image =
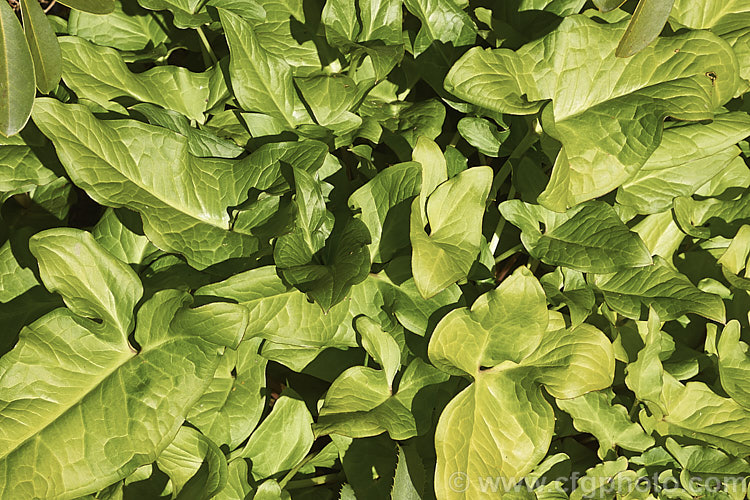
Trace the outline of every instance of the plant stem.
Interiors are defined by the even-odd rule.
[[[520,243],[507,250],[500,255],[496,257],[495,258],[495,263],[498,263],[506,259],[516,253],[523,248],[523,245],[524,244]]]
[[[288,482],[285,489],[290,490],[299,489],[333,483],[345,481],[347,476],[342,472],[320,476]]]
[[[283,489],[290,481],[299,471],[300,469],[317,455],[317,453],[311,453],[304,458],[293,468],[289,472],[279,483],[280,487]]]
[[[640,408],[640,402],[637,398],[633,403],[633,404],[629,411],[628,416],[630,420],[633,420],[637,413],[637,412]]]
[[[56,0],[52,0],[44,10],[44,12],[45,14],[49,12],[54,6],[56,4]]]
[[[528,129],[525,135],[511,153],[502,166],[495,177],[490,192],[489,203],[496,201],[497,195],[500,188],[512,171],[512,161],[523,156],[528,150],[538,139],[537,135],[534,129],[533,122],[528,123]],[[490,245],[490,251],[494,254],[500,242],[500,237],[505,225],[505,219],[501,217],[491,239]],[[510,199],[515,195],[515,187],[511,184],[507,198]]]
[[[210,45],[204,32],[201,26],[197,26],[196,29],[203,46],[205,50],[213,64],[217,64],[218,60]]]
[[[499,245],[500,239],[501,234],[505,227],[506,219],[501,215],[500,219],[493,234],[490,244],[490,251],[494,254],[497,249]],[[511,185],[508,194],[507,199],[512,199],[515,195],[515,186]],[[495,262],[498,262],[497,258]]]
[[[454,146],[458,143],[461,138],[460,132],[457,130],[454,134],[449,143],[450,146]]]

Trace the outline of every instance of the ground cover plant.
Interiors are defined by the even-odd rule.
[[[42,6],[22,0],[17,10],[0,0],[0,463],[0,499],[394,499],[744,499],[750,468],[750,362],[747,351],[750,305],[750,103],[750,2],[740,0],[510,0],[78,0]]]

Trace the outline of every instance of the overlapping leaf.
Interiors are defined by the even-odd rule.
[[[629,59],[615,58],[615,47],[625,28],[619,25],[600,25],[584,17],[570,16],[553,33],[518,50],[472,48],[452,68],[446,79],[446,87],[451,93],[476,105],[499,112],[518,114],[533,114],[541,109],[545,100],[553,101],[545,108],[541,122],[545,132],[562,143],[562,149],[557,157],[550,182],[539,200],[547,207],[558,211],[609,192],[631,178],[643,165],[659,144],[664,120],[668,116],[685,120],[698,120],[711,118],[715,109],[733,97],[738,87],[737,61],[735,55],[721,39],[706,32],[696,31],[661,39]]]

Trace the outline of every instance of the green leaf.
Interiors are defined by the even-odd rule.
[[[49,291],[60,293],[69,309],[75,314],[87,318],[104,321],[123,335],[132,330],[133,326],[132,310],[142,295],[142,285],[134,273],[124,264],[103,250],[89,233],[78,231],[71,228],[60,228],[35,235],[30,241],[30,250],[39,261],[39,269],[42,280]],[[102,266],[87,270],[86,267],[92,262],[99,262]]]
[[[199,27],[210,22],[211,18],[203,7],[206,2],[198,0],[136,0],[143,8],[154,11],[168,10],[173,14],[175,26],[179,28],[194,28]]]
[[[189,122],[186,117],[174,111],[165,109],[146,103],[139,103],[129,108],[146,116],[149,123],[160,126],[181,134],[187,138],[189,151],[193,156],[203,157],[235,158],[245,151],[238,146],[233,142],[219,137],[205,129],[197,129],[189,126]]]
[[[413,249],[412,256],[412,265],[416,286],[425,299],[433,296],[451,284],[467,277],[470,268],[478,253],[481,240],[481,222],[492,179],[492,170],[487,167],[475,167],[464,171],[437,187],[428,199],[424,218],[420,213],[419,198],[412,203],[410,234]],[[424,229],[428,223],[430,227],[429,235]],[[424,173],[423,175],[423,191],[425,188]]]
[[[721,384],[724,389],[731,398],[744,407],[750,408],[750,388],[746,381],[746,375],[750,367],[750,360],[747,355],[748,345],[740,340],[740,325],[738,321],[732,320],[725,326],[718,343],[719,369]]]
[[[369,234],[364,224],[359,219],[349,219],[344,222],[345,226],[341,229],[335,228],[319,256],[320,264],[314,263],[288,267],[279,266],[281,272],[285,279],[315,300],[326,311],[343,300],[348,294],[351,287],[363,281],[367,276],[370,270],[370,261],[368,245],[370,241]]]
[[[290,129],[305,121],[304,115],[298,116],[294,113],[300,100],[293,85],[291,67],[275,53],[271,53],[262,47],[252,26],[237,15],[225,10],[219,10],[222,24],[226,33],[230,52],[229,74],[235,95],[240,105],[244,110],[265,113],[280,120]]]
[[[493,157],[499,157],[501,145],[508,137],[508,133],[498,131],[497,127],[488,120],[482,118],[472,117],[464,117],[458,122],[457,127],[463,138],[473,146],[481,153]]]
[[[662,396],[662,389],[664,369],[661,359],[662,351],[660,333],[660,323],[659,318],[653,309],[650,309],[645,345],[639,352],[636,360],[628,365],[625,381],[628,386],[640,401],[648,402],[652,407],[663,413],[667,412],[665,408],[666,404]]]
[[[615,46],[624,29],[621,24],[611,25],[598,24],[582,16],[566,17],[554,32],[517,50],[472,48],[452,67],[445,81],[446,90],[477,106],[501,113],[532,114],[538,112],[545,100],[553,100],[540,117],[544,132],[562,143],[548,186],[538,201],[552,210],[559,211],[606,193],[619,186],[635,174],[659,145],[664,119],[668,116],[684,120],[698,120],[712,118],[713,110],[734,96],[739,84],[735,55],[723,41],[710,33],[694,31],[668,38],[662,38],[630,59],[615,58]]]
[[[266,266],[235,275],[222,282],[202,287],[196,291],[196,295],[219,297],[233,300],[246,307],[250,315],[250,320],[245,338],[258,336],[274,342],[292,346],[309,347],[335,346],[339,347],[356,346],[356,339],[352,324],[352,317],[347,302],[338,303],[325,313],[318,304],[309,302],[304,293],[283,283],[273,266]]]
[[[62,52],[64,82],[79,95],[106,107],[109,101],[122,96],[128,96],[140,101],[149,102],[178,112],[200,123],[205,122],[204,111],[208,108],[210,77],[209,72],[195,73],[177,66],[158,66],[141,73],[134,73],[129,70],[119,53],[113,49],[97,46],[79,37],[62,37],[59,39]]]
[[[355,325],[362,338],[362,345],[368,353],[382,368],[385,374],[388,385],[389,391],[391,390],[394,377],[401,366],[401,353],[397,342],[391,335],[383,331],[379,325],[370,318],[366,316],[360,316],[355,321]]]
[[[63,496],[71,498],[92,493],[125,477],[141,465],[151,462],[172,441],[188,411],[205,388],[218,363],[223,346],[237,346],[246,325],[246,312],[232,304],[210,305],[191,310],[183,308],[192,301],[187,294],[175,290],[159,292],[139,309],[135,339],[141,351],[134,350],[127,340],[133,317],[119,317],[141,297],[141,287],[133,271],[100,248],[89,234],[73,229],[54,229],[39,234],[32,239],[32,249],[39,260],[45,285],[61,294],[71,309],[59,308],[23,329],[17,346],[0,360],[0,383],[4,395],[2,425],[6,431],[0,461],[2,496]],[[19,476],[9,471],[28,468],[46,472],[38,476]],[[73,462],[59,454],[78,448],[81,459]],[[44,442],[49,452],[38,454],[39,442]],[[96,478],[91,476],[90,464],[97,464]],[[205,336],[207,324],[216,325]],[[87,317],[103,319],[101,325]]]
[[[439,147],[434,141],[420,137],[415,144],[412,154],[412,159],[421,165],[422,179],[421,188],[419,192],[419,208],[422,220],[426,218],[426,211],[427,199],[435,190],[438,186],[448,179],[447,167],[447,163],[443,154]]]
[[[688,382],[685,386],[665,372],[662,392],[665,403],[666,414],[660,419],[651,422],[658,434],[684,437],[702,442],[726,451],[733,455],[745,456],[750,451],[750,434],[746,431],[750,422],[750,410],[741,406],[732,399],[721,397],[701,382]]]
[[[24,30],[33,61],[36,85],[41,93],[48,93],[55,89],[61,77],[62,66],[61,51],[54,32],[38,2],[30,0],[21,0],[20,4],[22,13]]]
[[[80,105],[66,105],[50,99],[38,99],[34,111],[34,121],[53,141],[63,164],[76,184],[85,188],[94,199],[109,206],[125,206],[141,213],[145,235],[162,250],[183,253],[191,265],[202,268],[231,257],[247,256],[258,250],[258,238],[231,231],[227,208],[239,204],[262,171],[236,167],[230,160],[195,158],[187,152],[187,138],[170,131],[131,120],[101,121]],[[151,152],[148,156],[140,157],[141,148]],[[242,163],[252,161],[248,156]],[[130,143],[130,149],[123,146]]]
[[[589,278],[591,283],[602,292],[608,305],[624,316],[637,319],[641,316],[641,306],[652,307],[663,321],[672,320],[690,312],[718,322],[725,322],[725,307],[719,296],[701,291],[684,275],[674,270],[660,258],[656,257],[652,266],[625,270],[611,274],[593,275]]]
[[[744,460],[730,456],[714,448],[695,445],[682,447],[672,438],[666,439],[666,446],[669,451],[678,461],[683,468],[693,473],[702,474],[715,474],[719,473],[728,474],[745,474],[750,473],[750,467]]]
[[[133,264],[141,264],[145,258],[158,250],[144,235],[136,233],[132,228],[137,228],[141,224],[139,216],[133,212],[125,210],[118,210],[108,209],[91,232],[94,238],[104,249],[123,262]]]
[[[26,124],[30,115],[34,100],[35,90],[34,62],[22,27],[10,6],[5,2],[0,8],[0,74],[2,78],[0,82],[0,133],[6,136],[11,136],[19,132]]]
[[[361,211],[360,220],[366,225],[372,241],[370,248],[372,261],[380,263],[388,261],[400,250],[409,245],[401,236],[408,230],[409,219],[408,215],[409,201],[419,193],[419,188],[422,182],[422,169],[417,162],[407,162],[393,165],[380,172],[350,196],[348,202],[350,208]]]
[[[60,2],[61,3],[72,9],[78,10],[94,14],[107,14],[113,11],[115,6],[115,0],[65,0]]]
[[[361,22],[361,29],[359,35],[359,41],[363,42],[379,40],[388,45],[402,43],[402,6],[400,0],[359,0],[358,4],[359,8],[359,18]]]
[[[457,47],[468,45],[474,43],[476,36],[476,28],[470,17],[457,3],[450,0],[404,0],[405,7],[422,22],[422,26],[414,41],[414,54],[418,55],[426,50],[435,41],[450,43]]]
[[[671,207],[674,199],[681,196],[691,196],[710,181],[720,176],[730,168],[731,162],[736,162],[740,151],[734,144],[750,134],[750,118],[745,112],[735,112],[716,116],[712,122],[707,124],[693,124],[665,129],[661,144],[636,175],[621,186],[617,194],[618,203],[634,207],[641,213],[659,213]]]
[[[202,498],[210,498],[225,487],[228,475],[226,458],[217,445],[197,431],[189,427],[181,427],[174,439],[158,457],[156,462],[160,470],[166,473],[171,479],[172,497],[179,499]]]
[[[395,473],[393,489],[391,495],[391,500],[421,500],[423,497],[424,484],[419,480],[422,480],[423,471],[417,470],[419,465],[410,465],[404,452],[404,447],[399,446],[399,451],[398,462]]]
[[[471,310],[457,309],[445,316],[437,326],[430,342],[429,355],[432,363],[451,374],[467,373],[475,381],[450,402],[441,415],[436,434],[437,467],[435,488],[439,498],[476,498],[486,477],[510,478],[510,483],[530,472],[546,453],[553,433],[554,417],[552,409],[543,396],[539,385],[544,385],[552,397],[568,399],[609,386],[613,380],[614,356],[611,343],[600,331],[587,324],[571,330],[549,330],[544,295],[540,285],[527,269],[520,268],[509,279],[477,300]],[[466,489],[452,487],[456,471],[462,473]],[[506,415],[503,427],[495,425],[493,415]],[[501,484],[504,490],[513,484]],[[538,322],[529,325],[531,317]]]
[[[263,482],[258,488],[253,497],[253,500],[290,500],[291,498],[288,492],[284,491],[276,480],[270,479]]]
[[[750,68],[747,64],[750,60],[750,48],[748,48],[748,40],[750,40],[750,30],[748,23],[750,12],[746,3],[740,0],[730,0],[718,3],[705,0],[698,0],[690,3],[684,0],[676,0],[672,12],[671,23],[675,28],[684,26],[694,29],[709,29],[722,38],[733,47],[740,63],[740,75],[746,80],[750,80]]]
[[[449,373],[457,375],[465,373],[474,374],[482,367],[491,367],[507,359],[519,362],[536,349],[548,326],[549,321],[544,292],[541,286],[527,268],[521,267],[497,287],[478,298],[470,308],[462,308],[451,311],[439,323],[430,341],[430,360],[439,368]],[[464,347],[458,350],[456,342],[460,342]],[[482,324],[481,328],[474,327]]]
[[[301,266],[310,262],[314,254],[322,249],[333,227],[333,215],[326,210],[325,202],[321,188],[312,175],[303,170],[294,169],[295,193],[295,204],[297,208],[297,217],[294,229],[290,232],[279,237],[274,249],[274,259],[279,266],[286,267]]]
[[[273,409],[253,433],[242,451],[241,456],[251,460],[252,464],[251,473],[256,480],[269,477],[279,472],[291,469],[308,454],[314,439],[311,427],[313,420],[304,402],[298,399],[297,394],[285,393],[274,404]]]
[[[201,432],[218,445],[227,444],[231,450],[240,445],[251,433],[260,420],[266,403],[265,391],[266,383],[265,375],[267,360],[261,357],[259,353],[260,339],[252,339],[242,342],[236,350],[226,350],[209,386],[186,417],[189,422],[197,427]]]
[[[381,500],[389,496],[397,464],[398,452],[396,443],[384,436],[353,440],[342,436],[332,435],[331,438],[338,449],[340,458],[349,486],[342,489],[342,498],[346,498],[345,493],[358,500]]]
[[[447,376],[419,359],[415,359],[405,370],[399,384],[398,391],[394,394],[388,380],[388,375],[384,371],[362,366],[355,366],[344,371],[332,384],[327,393],[317,421],[314,427],[316,435],[334,434],[356,438],[361,438],[378,435],[385,431],[389,433],[392,439],[405,440],[424,433],[430,421],[432,407],[428,402],[434,394],[430,386],[446,381]]]
[[[136,51],[145,49],[149,44],[155,47],[167,41],[169,37],[164,21],[163,16],[146,10],[140,7],[135,0],[124,0],[114,2],[114,11],[105,15],[93,14],[76,10],[72,10],[68,19],[68,34],[83,38],[97,45],[106,46],[123,51]]]
[[[353,80],[343,75],[320,76],[305,78],[296,78],[294,82],[311,111],[316,123],[330,129],[337,135],[342,135],[351,132],[360,127],[363,119],[348,110],[354,107],[358,98],[356,85]]]
[[[598,391],[589,393],[572,399],[566,399],[557,400],[558,407],[570,414],[576,427],[579,431],[593,434],[599,442],[599,456],[603,458],[609,451],[613,450],[618,446],[628,450],[642,452],[654,445],[654,439],[646,434],[641,426],[631,421],[626,408],[621,405],[612,403],[613,392]]]
[[[39,284],[32,270],[28,268],[22,267],[13,253],[13,250],[10,239],[0,246],[0,302],[5,303],[21,295]]]
[[[639,0],[638,5],[618,46],[616,52],[617,57],[630,57],[642,50],[655,40],[661,32],[668,19],[675,0]]]
[[[604,273],[630,268],[647,266],[652,263],[650,254],[640,237],[625,225],[611,206],[606,203],[595,201],[586,203],[569,210],[562,216],[549,213],[542,207],[535,207],[524,203],[519,200],[510,200],[500,204],[500,210],[505,218],[522,229],[522,242],[532,256],[550,265],[558,265],[584,272]],[[543,234],[539,229],[539,222],[543,222],[546,226]]]
[[[0,148],[0,200],[4,201],[13,195],[31,191],[37,186],[45,185],[54,181],[57,177],[54,172],[47,168],[38,155],[38,144],[27,144],[18,134],[10,139],[0,140],[4,143]]]
[[[214,498],[217,500],[235,500],[238,498],[244,498],[251,493],[252,489],[248,481],[248,466],[246,460],[242,458],[236,458],[228,462],[227,471],[227,483],[224,489],[220,490]]]
[[[360,29],[360,24],[357,18],[357,10],[355,4],[355,0],[327,0],[321,15],[321,20],[325,27],[326,37],[329,43],[334,46],[345,46],[348,44],[352,44],[357,40]]]
[[[593,0],[593,2],[596,6],[599,9],[603,12],[608,12],[616,9],[626,2],[625,0]]]

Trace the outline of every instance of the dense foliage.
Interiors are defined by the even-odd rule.
[[[77,0],[45,17],[36,3],[23,0],[24,29],[10,7],[0,0],[0,126],[0,244],[0,498],[384,500],[513,498],[744,499],[750,470],[750,364],[747,348],[750,305],[750,113],[750,4],[745,0],[645,0],[637,2],[569,0],[119,0],[113,4]]]

